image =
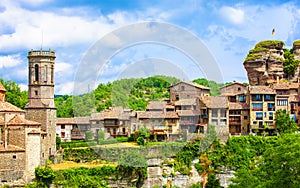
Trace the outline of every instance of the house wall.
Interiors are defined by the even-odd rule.
[[[6,152],[0,151],[0,168],[1,166],[0,173],[0,185],[2,181],[3,183],[7,182],[8,183],[22,179],[24,180],[25,173],[24,175],[25,169],[25,152],[23,151],[4,151]],[[15,156],[15,158],[12,157]]]
[[[41,162],[40,160],[41,158],[41,145],[40,134],[27,134],[26,151],[26,162],[27,160],[26,167],[26,180],[29,182],[33,180],[35,176],[34,174],[35,168],[39,166]],[[30,129],[29,129],[25,132],[30,132]]]
[[[177,94],[179,97],[179,99],[189,99],[196,98],[199,96],[210,95],[210,91],[205,89],[201,89],[191,85],[182,82],[170,87],[170,102],[177,101],[176,96]],[[184,90],[182,90],[183,88],[181,87],[184,87]]]

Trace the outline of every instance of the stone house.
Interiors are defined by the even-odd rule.
[[[229,109],[229,129],[230,135],[245,135],[249,133],[250,129],[249,107],[249,100],[248,89],[247,85],[241,83],[235,82],[231,83],[231,84],[221,87],[221,96],[223,96],[227,97]]]
[[[185,82],[181,81],[169,87],[170,93],[170,101],[172,102],[177,101],[181,99],[195,99],[199,96],[205,96],[210,95],[210,88],[203,86],[193,82]]]
[[[275,128],[275,114],[277,107],[276,103],[277,99],[275,90],[268,86],[249,86],[250,104],[250,128],[253,133],[256,129],[256,131],[261,132],[265,130],[266,126],[268,126],[269,132],[271,134]],[[286,104],[283,105],[286,106]]]
[[[61,138],[61,141],[66,142],[68,142],[72,140],[72,130],[74,126],[75,128],[76,123],[74,118],[57,118],[56,123],[56,135]]]
[[[206,133],[207,125],[211,125],[209,124],[215,125],[215,129],[221,141],[226,141],[229,135],[229,106],[228,102],[227,97],[223,96],[199,96],[198,99],[199,106],[201,119],[200,124],[201,125],[203,125],[204,133]]]
[[[45,134],[41,129],[41,124],[37,122],[32,121],[25,119],[25,111],[20,109],[13,105],[5,101],[5,95],[6,91],[0,82],[0,186],[2,183],[6,183],[10,184],[14,182],[17,182],[22,185],[23,184],[31,181],[34,177],[34,173],[35,167],[41,164],[41,146],[42,140]]]

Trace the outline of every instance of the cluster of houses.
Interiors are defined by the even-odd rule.
[[[119,107],[113,107],[108,110],[98,113],[94,113],[87,117],[61,118],[57,118],[56,131],[57,135],[65,141],[84,139],[86,131],[92,131],[96,140],[99,130],[105,131],[106,139],[120,137],[128,137],[136,131],[142,126],[147,127],[150,131],[152,136],[155,136],[159,140],[173,141],[179,138],[184,134],[206,133],[208,125],[214,124],[220,140],[226,140],[228,136],[239,135],[246,135],[251,133],[260,134],[264,132],[271,135],[275,133],[276,126],[275,121],[275,115],[278,110],[286,110],[294,120],[298,123],[300,112],[299,83],[289,82],[284,82],[266,86],[248,86],[242,83],[234,82],[221,88],[221,96],[210,96],[210,88],[191,82],[182,82],[169,86],[170,96],[169,101],[157,101],[149,102],[145,111],[136,111]]]

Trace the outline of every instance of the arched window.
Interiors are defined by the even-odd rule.
[[[39,81],[39,66],[36,64],[34,68],[35,72],[35,80],[33,81]]]

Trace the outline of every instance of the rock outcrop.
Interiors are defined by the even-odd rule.
[[[285,59],[284,54],[284,44],[282,41],[270,40],[262,41],[256,44],[254,48],[250,50],[243,64],[247,72],[248,80],[250,85],[267,85],[275,83],[281,80],[286,80],[292,82],[298,82],[300,77],[300,66],[296,69],[294,74],[287,75],[284,71],[284,63]],[[300,61],[300,40],[298,40],[293,43],[293,48],[290,50],[293,54],[295,59]]]
[[[283,48],[285,44],[281,41],[262,41],[255,45],[254,49],[250,50],[244,62],[244,66],[247,72],[249,83],[251,85],[267,85],[275,82],[284,78],[283,64],[284,58],[283,54],[284,54]]]

